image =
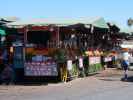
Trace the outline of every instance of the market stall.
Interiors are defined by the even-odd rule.
[[[88,66],[86,66],[86,72],[85,73],[86,73],[86,75],[92,74],[97,72],[103,69],[104,67],[103,67],[103,61],[102,61],[102,52],[100,50],[96,50],[94,51],[94,50],[89,50],[85,52],[86,53],[86,58],[87,60],[84,61],[86,62],[85,64],[87,63]],[[88,62],[88,63],[87,62]]]
[[[7,59],[8,55],[7,57],[8,53],[8,50],[6,44],[6,36],[7,34],[5,30],[1,28],[0,29],[0,75],[3,70],[5,66],[4,65],[5,62],[9,62],[7,61],[8,57]]]
[[[56,27],[54,28],[55,30],[50,31],[50,29],[47,25],[46,27],[42,26],[30,26],[32,27],[27,26],[22,29],[18,29],[18,31],[23,33],[23,38],[15,41],[13,44],[14,51],[13,56],[14,67],[16,74],[16,80],[19,81],[23,81],[26,79],[30,80],[38,77],[39,80],[39,77],[56,77],[58,76],[58,72],[57,63],[54,58],[53,55],[51,55],[56,48],[57,40],[58,40],[57,38]],[[43,81],[43,78],[42,79]]]
[[[105,44],[107,40],[106,37],[108,37],[107,30],[108,32],[108,27],[105,22],[103,18],[97,18],[93,19],[89,19],[87,22],[87,19],[70,20],[36,20],[34,23],[33,21],[29,22],[25,21],[8,24],[9,26],[16,27],[19,31],[19,33],[23,33],[21,40],[22,41],[17,40],[16,42],[20,42],[23,46],[14,47],[14,57],[20,61],[21,61],[21,66],[16,63],[13,64],[16,64],[16,68],[19,66],[23,69],[24,76],[31,77],[55,76],[56,78],[58,75],[61,80],[62,81],[66,81],[70,79],[70,80],[78,76],[79,76],[80,70],[83,69],[84,71],[89,73],[98,71],[102,65],[101,64],[101,55],[98,55],[96,49],[99,48],[103,48],[108,46],[108,42],[107,44]],[[83,55],[86,53],[83,53],[89,49],[87,48],[93,48],[93,56],[88,55],[88,56]],[[84,58],[88,58],[85,62]],[[21,57],[24,60],[20,60]],[[90,66],[88,67],[84,67],[86,66]],[[94,67],[90,67],[91,66],[95,66]],[[13,59],[16,61],[18,60]],[[17,49],[19,48],[20,50]],[[87,71],[85,70],[88,69]]]

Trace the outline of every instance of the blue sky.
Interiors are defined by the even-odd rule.
[[[126,22],[129,17],[133,17],[133,0],[0,0],[0,16],[14,16],[18,17],[22,19],[39,18],[63,18],[61,17],[65,18],[70,17],[68,18],[86,17],[100,16],[105,18],[106,21],[114,21],[122,25],[122,26],[126,26]]]

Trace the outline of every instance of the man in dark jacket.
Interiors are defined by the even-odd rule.
[[[4,82],[7,86],[11,81],[12,83],[12,77],[13,79],[12,75],[13,77],[13,71],[11,67],[7,64],[6,64],[4,69],[1,74],[1,79],[3,84]]]

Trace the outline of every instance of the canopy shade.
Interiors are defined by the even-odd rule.
[[[133,31],[133,29],[128,27],[123,27],[119,24],[113,21],[109,22],[108,22],[111,26],[115,26],[121,30],[118,32],[123,33],[127,33],[131,34]]]
[[[0,35],[6,35],[6,32],[4,30],[0,29]]]
[[[105,18],[100,17],[102,18],[98,18],[90,24],[94,25],[93,26],[101,28],[108,28],[108,26],[104,19]]]
[[[133,41],[132,40],[128,41],[130,40],[126,41],[122,41],[124,42],[120,45],[122,48],[133,48]]]
[[[0,17],[0,20],[3,21],[10,22],[14,22],[20,19],[16,17]]]
[[[123,48],[129,48],[133,49],[133,45],[129,44],[125,45],[123,44],[120,46]]]
[[[108,27],[104,19],[105,18],[99,17],[95,17],[91,18],[85,18],[71,19],[40,19],[26,20],[22,20],[10,23],[9,23],[6,25],[10,27],[15,26],[21,27],[20,26],[24,27],[22,26],[33,25],[38,25],[36,26],[41,25],[50,25],[63,26],[67,26],[77,24],[94,25],[92,26],[103,28],[108,28]]]
[[[133,31],[133,29],[129,28],[121,28],[120,31],[120,33],[127,33],[131,34]]]
[[[117,32],[119,32],[121,28],[119,24],[113,21],[111,21],[107,22],[107,23],[110,28],[110,31]]]

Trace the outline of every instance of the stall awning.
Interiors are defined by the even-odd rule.
[[[129,41],[123,41],[123,42],[120,46],[123,48],[133,48],[133,41],[131,40]]]
[[[130,45],[127,44],[127,45],[122,44],[121,47],[124,48],[129,48],[133,49],[133,45],[128,44]]]
[[[77,24],[94,25],[92,26],[103,28],[108,28],[108,27],[104,19],[105,18],[99,17],[94,17],[92,18],[80,18],[74,19],[70,18],[72,19],[65,18],[61,19],[63,18],[59,19],[38,19],[26,20],[22,20],[10,23],[7,24],[7,26],[15,27],[19,27],[23,26],[21,27],[25,26],[30,25],[35,25],[39,26],[43,25],[41,26],[46,25],[44,26],[49,25],[63,26],[67,26]]]
[[[15,17],[0,17],[1,22],[2,21],[9,22],[14,22],[19,20],[19,18]]]
[[[118,32],[122,33],[126,33],[131,34],[133,32],[133,28],[129,27],[123,27],[119,24],[113,21],[109,22],[108,22],[111,26],[115,26],[121,30]]]
[[[90,23],[92,24],[92,25],[96,27],[103,28],[108,28],[108,26],[104,19],[105,18],[100,17]]]
[[[6,35],[6,32],[4,30],[0,29],[0,35]]]
[[[131,34],[133,31],[133,29],[131,28],[121,28],[120,31],[120,33],[126,33]]]

